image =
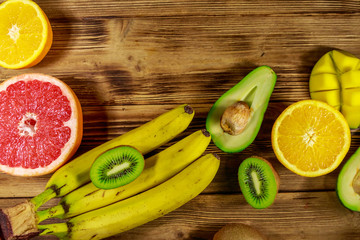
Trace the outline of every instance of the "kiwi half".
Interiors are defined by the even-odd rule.
[[[103,189],[110,189],[119,187],[127,184],[133,181],[140,175],[144,168],[144,157],[138,150],[133,147],[129,146],[119,146],[103,153],[97,157],[91,167],[90,172],[90,178],[93,184],[97,187]]]
[[[274,201],[278,191],[279,187],[279,175],[268,161],[260,157],[254,156],[244,160],[240,165],[238,172],[238,178],[240,187],[242,192],[245,199],[253,208],[260,209],[266,208],[270,206]]]

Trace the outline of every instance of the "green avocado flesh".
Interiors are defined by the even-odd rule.
[[[233,87],[221,96],[215,103],[209,111],[206,121],[206,128],[208,132],[210,132],[212,139],[216,146],[225,152],[231,153],[240,152],[249,146],[255,139],[260,129],[263,119],[266,110],[277,79],[275,72],[269,66],[260,66],[252,71]],[[245,102],[250,108],[250,117],[243,131],[237,135],[231,135],[223,130],[220,123],[222,115],[227,108],[235,103],[240,101]]]
[[[337,194],[340,200],[344,206],[351,210],[360,212],[360,146],[357,150],[344,165],[339,174],[337,182]]]

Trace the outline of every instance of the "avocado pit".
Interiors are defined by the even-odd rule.
[[[360,195],[360,170],[359,170],[354,178],[353,183],[352,181],[352,186],[355,192]]]
[[[227,133],[231,135],[237,135],[243,132],[248,122],[250,117],[251,111],[249,107],[246,102],[242,101],[238,101],[240,102],[236,102],[225,109],[220,121],[221,128]]]

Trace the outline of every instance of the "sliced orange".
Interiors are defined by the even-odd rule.
[[[280,162],[288,169],[299,175],[309,177],[315,177],[327,174],[337,168],[346,155],[350,147],[351,139],[351,135],[349,126],[343,115],[337,110],[326,103],[316,100],[303,100],[291,105],[282,112],[275,122],[272,131],[271,141],[274,152]]]
[[[47,17],[40,7],[34,2],[30,0],[10,0],[3,2],[0,6],[0,66],[7,68],[14,69],[27,68],[35,65],[41,61],[48,52],[52,44],[53,35],[50,23]]]

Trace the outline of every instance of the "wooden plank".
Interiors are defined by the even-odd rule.
[[[336,193],[332,191],[330,192],[313,192],[279,193],[273,205],[266,209],[259,210],[253,208],[247,204],[241,194],[201,194],[180,208],[158,219],[134,229],[108,239],[135,240],[145,238],[151,240],[188,239],[211,239],[215,232],[228,223],[241,223],[248,224],[258,229],[270,239],[268,240],[277,239],[325,239],[334,240],[359,239],[360,227],[360,213],[352,212],[343,207],[337,198]],[[15,203],[23,202],[23,199],[10,200],[8,199],[0,199],[0,207],[12,206]],[[47,238],[35,238],[38,239],[56,239],[51,237]],[[54,201],[46,205],[50,206],[56,201]]]
[[[160,219],[110,239],[211,239],[216,230],[228,222],[242,222],[256,226],[272,239],[359,239],[359,213],[351,212],[341,206],[335,194],[337,176],[344,162],[332,173],[318,178],[304,178],[292,173],[279,163],[271,148],[271,129],[276,118],[290,103],[309,98],[308,81],[312,67],[323,54],[332,49],[343,49],[360,57],[360,37],[359,32],[360,4],[358,0],[340,1],[310,0],[288,1],[279,0],[267,1],[240,1],[236,0],[216,1],[205,0],[117,1],[108,0],[93,2],[85,0],[57,0],[51,1],[37,0],[49,18],[54,32],[54,40],[51,50],[42,62],[33,68],[20,70],[0,69],[0,81],[21,73],[40,72],[52,75],[65,81],[77,94],[83,107],[84,117],[84,139],[75,157],[154,118],[165,111],[183,103],[189,103],[196,111],[195,118],[186,131],[173,141],[155,151],[159,151],[185,136],[204,127],[207,114],[212,105],[223,93],[234,85],[256,66],[269,65],[276,71],[278,78],[262,127],[255,141],[244,152],[233,154],[222,153],[212,142],[206,151],[220,154],[221,164],[218,174],[204,193],[176,211]],[[248,206],[241,195],[237,180],[237,169],[242,160],[252,155],[260,155],[268,159],[279,173],[281,181],[280,192],[274,205],[267,210],[255,210]],[[0,173],[0,207],[9,206],[39,194],[43,190],[50,175],[34,178],[19,178]],[[352,133],[352,145],[346,160],[360,145],[360,132],[355,129]],[[47,207],[57,201],[53,200]]]
[[[333,13],[337,14],[347,12],[355,12],[359,10],[359,2],[355,0],[345,1],[329,1],[323,0],[314,2],[309,0],[293,1],[283,1],[279,0],[271,1],[238,1],[234,0],[230,1],[219,1],[199,0],[195,1],[183,0],[164,0],[155,2],[142,0],[128,1],[113,1],[109,0],[93,3],[86,0],[75,1],[77,0],[56,1],[50,2],[44,0],[40,0],[39,3],[47,14],[54,15],[58,17],[76,17],[80,18],[86,15],[96,17],[108,16],[107,17],[122,15],[127,17],[140,16],[145,17],[168,16],[181,16],[185,17],[195,15],[216,16],[233,15],[237,16],[243,14],[252,15],[285,14],[326,14]]]
[[[340,205],[334,192],[317,192],[313,193],[287,193],[279,194],[275,202],[271,207],[261,210],[256,210],[252,208],[246,203],[241,195],[201,195],[191,201],[179,209],[164,217],[120,235],[111,239],[140,239],[146,235],[148,239],[211,239],[214,233],[223,226],[228,223],[244,223],[255,227],[265,234],[270,240],[274,239],[329,239],[333,240],[350,239],[359,239],[359,213],[350,212]]]
[[[284,72],[298,70],[310,70],[314,63],[325,51],[335,48],[341,48],[359,55],[359,44],[357,32],[359,13],[352,11],[342,14],[341,18],[336,15],[297,15],[293,14],[281,15],[265,15],[261,17],[254,17],[250,15],[230,16],[212,16],[196,15],[188,17],[153,17],[150,22],[145,18],[123,18],[120,11],[114,18],[83,18],[93,11],[86,11],[81,19],[69,19],[67,23],[63,18],[50,18],[54,32],[54,42],[52,48],[46,58],[36,68],[41,71],[46,71],[50,73],[75,74],[80,71],[80,76],[87,69],[110,70],[117,69],[117,74],[135,76],[164,75],[220,71],[225,72],[243,67],[251,68],[255,65],[266,64],[277,66]],[[99,58],[88,57],[95,55],[103,56]],[[3,70],[5,74],[12,72]],[[96,74],[95,71],[87,74]]]

